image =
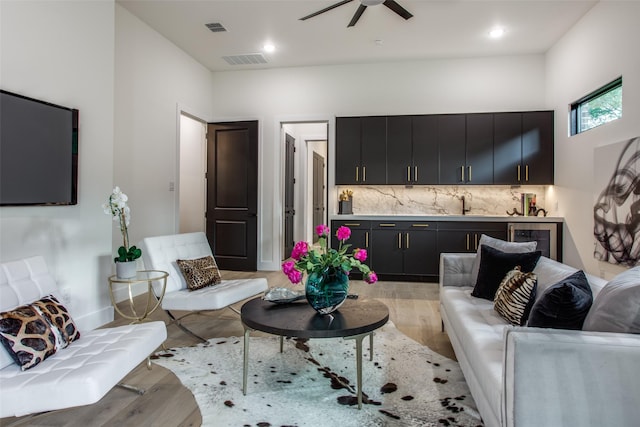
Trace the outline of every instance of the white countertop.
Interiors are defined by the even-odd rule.
[[[500,216],[478,215],[408,215],[404,214],[400,215],[358,215],[360,214],[344,215],[336,214],[330,216],[330,220],[353,220],[388,221],[400,221],[404,220],[411,221],[458,221],[462,222],[466,221],[471,222],[554,222],[563,223],[564,217],[522,216],[510,216],[506,215]]]

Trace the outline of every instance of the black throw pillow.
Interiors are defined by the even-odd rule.
[[[536,327],[562,329],[581,330],[585,319],[592,304],[593,300],[592,292],[584,272],[580,270],[548,288],[534,304],[531,310],[527,326]]]
[[[521,272],[526,273],[532,272],[536,265],[541,255],[541,251],[518,253],[507,253],[486,245],[481,245],[480,263],[477,281],[472,292],[472,296],[493,301],[497,290],[502,280],[508,272],[519,266]]]

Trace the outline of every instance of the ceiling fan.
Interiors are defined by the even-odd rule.
[[[401,6],[394,0],[359,0],[360,4],[348,25],[348,27],[354,26],[358,21],[368,6],[374,6],[382,4],[396,13],[406,20],[414,16]],[[343,0],[328,7],[303,17],[299,20],[306,20],[353,1],[354,0]]]

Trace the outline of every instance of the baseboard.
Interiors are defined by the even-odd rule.
[[[95,329],[104,325],[114,320],[114,308],[110,305],[99,310],[77,317],[74,316],[74,321],[80,331],[86,331]]]

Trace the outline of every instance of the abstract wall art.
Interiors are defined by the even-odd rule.
[[[597,196],[594,206],[594,235],[596,242],[594,253],[594,257],[599,260],[630,267],[637,265],[640,260],[640,136],[628,140],[598,148],[594,151],[595,165],[596,192]]]

